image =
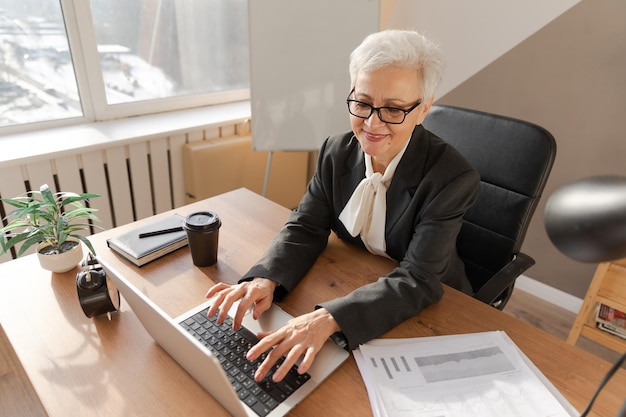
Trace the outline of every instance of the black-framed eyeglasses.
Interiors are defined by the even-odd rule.
[[[407,109],[403,109],[394,107],[382,106],[384,107],[375,107],[367,103],[348,98],[346,101],[348,108],[350,114],[356,117],[367,119],[371,116],[374,111],[376,111],[379,119],[384,123],[395,124],[402,124],[408,114],[418,107],[422,103],[421,99],[414,105]]]

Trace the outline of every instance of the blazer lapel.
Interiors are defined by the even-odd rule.
[[[340,175],[340,195],[342,199],[340,208],[343,209],[352,195],[354,190],[364,177],[365,173],[365,165],[363,152],[361,150],[360,146],[357,142],[356,146],[351,147],[351,151],[345,160],[345,172]],[[352,139],[356,142],[356,137]]]
[[[387,191],[387,208],[385,234],[387,239],[398,222],[414,195],[418,186],[422,179],[424,162],[426,157],[426,150],[423,145],[424,142],[423,137],[424,128],[420,124],[414,130],[408,146],[400,162],[397,167],[390,185]]]

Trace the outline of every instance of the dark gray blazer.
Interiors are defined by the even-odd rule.
[[[472,290],[456,251],[456,239],[465,212],[474,202],[478,191],[479,175],[459,152],[420,125],[416,127],[387,191],[386,236],[387,254],[399,262],[399,266],[376,281],[355,290],[347,295],[321,304],[335,319],[347,338],[350,350],[378,336],[441,299],[443,293],[442,282],[470,294]],[[331,230],[341,239],[364,247],[360,237],[352,237],[337,218],[359,183],[365,176],[364,155],[355,136],[351,132],[329,137],[321,147],[315,173],[297,209],[292,212],[287,222],[257,264],[243,277],[242,281],[258,277],[269,278],[279,283],[274,298],[279,299],[292,290],[308,271],[325,247]]]

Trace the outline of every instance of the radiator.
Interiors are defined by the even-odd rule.
[[[206,141],[186,143],[183,148],[184,174],[186,201],[193,202],[231,190],[244,187],[262,195],[268,159],[268,152],[252,151],[252,140],[250,136],[235,136]],[[273,152],[272,156],[266,193],[266,197],[288,208],[295,208],[305,192],[308,176],[308,165],[309,157],[307,152]]]

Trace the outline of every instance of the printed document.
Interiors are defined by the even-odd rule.
[[[512,416],[563,417],[578,416],[577,412],[503,331],[468,334],[402,339],[377,339],[361,346],[353,352],[367,389],[374,416],[387,417],[496,417]]]

